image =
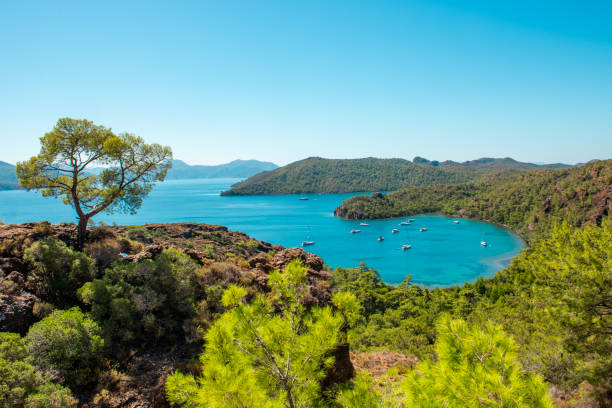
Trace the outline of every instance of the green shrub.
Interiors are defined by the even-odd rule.
[[[24,259],[32,264],[34,268],[28,278],[31,283],[35,286],[37,294],[54,302],[67,303],[74,298],[76,290],[86,282],[92,279],[95,274],[95,262],[85,254],[67,247],[64,243],[53,238],[47,238],[35,243],[25,251]]]
[[[18,334],[2,332],[0,336],[0,407],[11,407],[20,408],[24,407],[39,408],[72,407],[76,406],[76,401],[72,396],[70,390],[57,384],[49,382],[49,376],[38,371],[35,366],[31,364],[31,358],[28,354],[25,341]]]
[[[518,361],[517,346],[511,337],[502,331],[501,327],[489,323],[482,328],[470,326],[463,320],[444,317],[437,327],[439,333],[436,343],[437,362],[421,361],[413,371],[409,373],[402,386],[405,398],[405,405],[411,407],[473,407],[480,406],[526,408],[552,408],[552,403],[547,393],[547,387],[539,376],[523,372]]]
[[[51,315],[32,325],[25,338],[29,352],[37,365],[48,369],[57,370],[69,385],[80,387],[96,379],[96,374],[102,358],[101,353],[104,342],[100,336],[101,331],[97,323],[83,314],[77,307],[67,310],[54,311]]]
[[[110,266],[119,259],[121,248],[121,244],[116,239],[110,238],[85,245],[85,252],[96,261],[99,268],[104,269]]]
[[[131,263],[118,264],[107,270],[102,278],[85,284],[78,292],[80,299],[86,304],[91,306],[92,315],[102,326],[108,346],[113,341],[132,342],[136,344],[155,342],[162,339],[175,340],[183,333],[190,334],[198,324],[196,317],[199,314],[197,304],[206,296],[199,267],[190,257],[174,249],[168,249],[152,260],[145,260],[135,264]]]

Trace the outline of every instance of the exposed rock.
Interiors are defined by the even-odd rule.
[[[22,292],[17,295],[0,293],[0,331],[16,332],[21,334],[25,334],[29,328],[36,320],[33,311],[34,304],[40,300],[34,295],[27,292]]]
[[[149,245],[145,247],[142,251],[137,254],[133,255],[129,255],[123,259],[127,260],[126,261],[134,263],[144,260],[149,259],[153,259],[157,255],[164,251],[165,247],[160,244],[152,244],[154,245]]]

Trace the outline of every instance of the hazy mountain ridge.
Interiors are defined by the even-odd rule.
[[[275,170],[278,166],[274,163],[255,160],[235,160],[229,163],[218,165],[190,165],[180,160],[173,160],[173,164],[172,168],[168,173],[167,179],[209,178],[237,178],[250,177],[263,171]]]
[[[166,178],[167,180],[178,179],[201,178],[247,178],[263,171],[269,171],[279,167],[274,163],[255,160],[235,160],[226,164],[216,165],[190,165],[180,160],[173,160],[173,166]],[[15,173],[15,166],[9,163],[0,161],[0,190],[8,190],[20,188],[18,180]],[[87,171],[92,174],[98,174],[105,169],[102,167],[93,167]]]
[[[0,190],[6,190],[19,188],[19,184],[15,172],[15,166],[6,162],[0,161]]]

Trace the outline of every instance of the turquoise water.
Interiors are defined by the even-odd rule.
[[[413,282],[434,286],[446,286],[475,280],[480,276],[491,276],[505,265],[523,246],[521,239],[509,231],[487,223],[465,220],[455,224],[452,219],[440,216],[415,216],[416,221],[411,226],[399,226],[399,220],[368,221],[369,226],[359,226],[360,222],[343,220],[333,216],[333,211],[343,200],[354,194],[308,194],[309,200],[301,202],[296,195],[267,196],[220,197],[219,192],[240,180],[234,179],[170,180],[156,186],[137,215],[103,215],[96,217],[95,221],[115,222],[122,224],[139,224],[163,222],[197,222],[226,225],[232,230],[244,232],[255,238],[288,247],[298,246],[309,237],[317,243],[305,249],[321,256],[329,266],[355,267],[362,261],[377,269],[386,283],[397,284],[410,274]],[[53,223],[74,221],[75,216],[72,209],[62,204],[59,200],[43,198],[37,192],[15,191],[0,192],[0,220],[6,223],[16,223],[47,220]],[[411,250],[401,251],[402,244],[412,244]],[[485,248],[480,245],[482,239],[490,244]],[[360,229],[361,233],[351,234],[351,229]],[[386,238],[381,243],[377,239],[381,234]],[[392,228],[400,229],[400,233],[392,234]],[[427,232],[418,232],[421,227],[427,228]]]

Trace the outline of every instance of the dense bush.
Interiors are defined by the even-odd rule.
[[[76,407],[76,401],[72,396],[70,390],[58,384],[50,382],[50,376],[39,371],[32,363],[32,358],[28,353],[26,343],[18,334],[0,332],[0,407],[15,408],[25,407],[30,408],[45,408]]]
[[[203,285],[203,271],[191,258],[175,249],[168,249],[152,260],[146,260],[136,263],[121,263],[106,271],[103,277],[87,283],[77,292],[83,302],[91,307],[91,313],[101,325],[109,345],[111,341],[128,342],[141,345],[162,340],[171,341],[179,339],[184,336],[195,336],[200,323],[198,319],[201,302],[206,300],[207,293],[214,289]],[[207,302],[205,309],[213,302]]]
[[[28,350],[32,356],[35,364],[47,370],[58,372],[59,376],[64,379],[66,383],[72,387],[79,387],[96,380],[99,366],[101,361],[103,342],[98,324],[83,314],[77,307],[67,310],[55,311],[49,316],[31,326],[25,338]]]
[[[85,251],[89,256],[95,260],[98,266],[102,270],[110,266],[115,262],[120,259],[120,253],[122,249],[120,242],[115,239],[111,238],[87,244],[85,247]]]
[[[33,269],[28,278],[29,282],[34,286],[38,295],[55,303],[70,303],[75,297],[76,290],[95,276],[95,262],[85,254],[74,250],[68,247],[62,242],[50,237],[41,241],[37,241],[25,251],[24,259],[33,265]]]

